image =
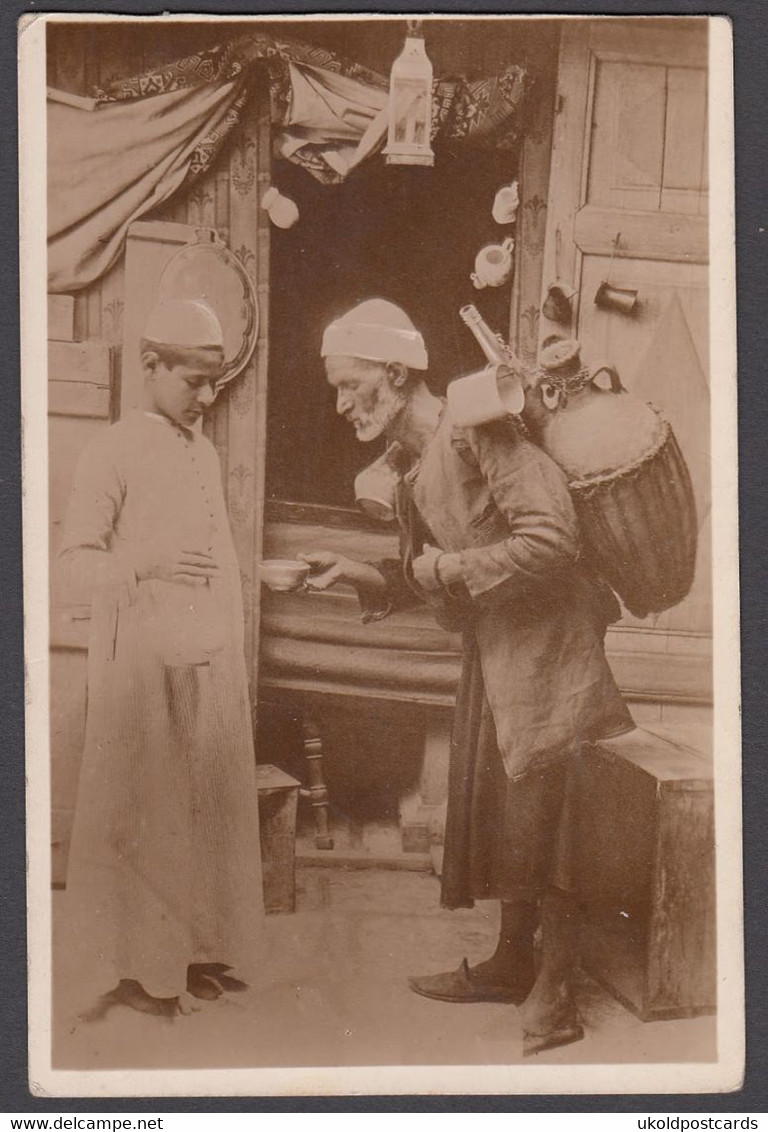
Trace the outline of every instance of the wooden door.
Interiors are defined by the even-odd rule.
[[[659,702],[705,704],[711,699],[711,544],[709,441],[708,272],[707,22],[701,19],[615,21],[607,19],[566,23],[561,48],[544,263],[544,287],[558,279],[571,282],[578,291],[570,327],[541,317],[539,339],[570,332],[580,339],[586,360],[613,360],[628,388],[659,408],[672,424],[692,473],[700,526],[696,578],[690,595],[673,610],[640,621],[627,614],[609,637],[609,650],[620,685],[634,697]],[[594,298],[602,282],[638,294],[632,313],[599,309]]]

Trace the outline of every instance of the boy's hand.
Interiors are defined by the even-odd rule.
[[[134,569],[138,581],[153,579],[175,583],[194,584],[200,580],[207,580],[217,576],[219,572],[217,564],[208,552],[197,550],[188,550],[155,544],[144,548],[134,561]]]

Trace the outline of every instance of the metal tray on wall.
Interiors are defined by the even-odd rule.
[[[222,326],[225,351],[224,367],[219,383],[220,388],[230,382],[245,368],[256,346],[259,328],[259,309],[255,291],[244,265],[210,229],[198,229],[194,242],[186,244],[173,254],[163,269],[158,285],[157,300],[193,298],[204,300],[215,312]]]

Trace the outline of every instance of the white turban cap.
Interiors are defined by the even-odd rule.
[[[428,366],[428,357],[423,337],[403,310],[391,302],[380,299],[372,299],[361,303],[328,326],[322,339],[321,356],[338,355],[382,362],[398,362],[417,370],[426,370]]]
[[[221,325],[214,311],[202,300],[192,299],[162,301],[153,308],[145,327],[143,337],[160,345],[188,348],[224,347],[224,340]]]

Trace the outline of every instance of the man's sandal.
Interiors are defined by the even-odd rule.
[[[584,1028],[576,1021],[573,1024],[544,1033],[523,1032],[523,1057],[529,1057],[542,1052],[582,1040],[585,1036]]]
[[[570,997],[559,1003],[559,1009],[553,1012],[546,1030],[542,1028],[534,1030],[527,1029],[525,1025],[525,1011],[523,1011],[523,1056],[528,1057],[552,1049],[582,1040],[586,1034],[579,1021],[575,1002]]]

